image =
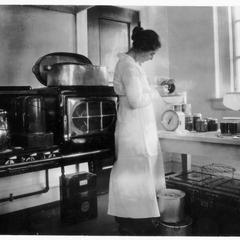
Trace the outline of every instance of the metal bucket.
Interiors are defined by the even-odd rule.
[[[163,222],[172,223],[181,222],[184,218],[185,198],[185,194],[183,191],[175,189],[164,189],[158,196],[158,204],[160,212],[160,217]]]
[[[160,234],[163,236],[190,236],[192,233],[192,218],[188,217],[186,217],[183,221],[175,223],[166,223],[161,221],[160,224]]]

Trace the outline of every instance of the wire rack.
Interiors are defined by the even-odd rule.
[[[236,169],[232,167],[227,165],[221,164],[212,163],[212,164],[205,165],[201,167],[201,172],[217,176],[232,178],[234,177],[234,172],[235,174]]]

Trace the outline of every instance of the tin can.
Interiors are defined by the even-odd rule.
[[[196,122],[196,131],[199,132],[207,132],[207,120],[205,119],[197,119]]]
[[[202,114],[200,113],[194,113],[193,116],[193,130],[197,131],[196,130],[196,122],[198,119],[202,119]]]

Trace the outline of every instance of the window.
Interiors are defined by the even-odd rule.
[[[215,98],[222,98],[226,92],[240,92],[240,7],[234,6],[228,6],[226,7],[213,7],[213,18],[214,40],[215,64]]]
[[[212,99],[212,106],[214,109],[221,110],[231,109],[232,110],[240,110],[240,7],[236,6],[229,6],[227,7],[213,7],[213,24],[214,40],[215,74],[215,98]]]
[[[232,39],[233,45],[233,60],[234,74],[234,78],[232,90],[235,91],[239,92],[240,90],[240,7],[230,7],[231,21],[233,35]]]
[[[231,7],[213,7],[213,21],[214,43],[215,69],[215,98],[222,98],[225,93],[228,92],[234,91],[234,82],[235,76],[234,72],[233,41],[232,16],[232,11]]]

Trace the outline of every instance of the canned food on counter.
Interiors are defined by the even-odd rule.
[[[240,133],[240,124],[239,120],[232,120],[229,124],[229,132],[232,134],[236,134]]]
[[[191,115],[185,115],[185,129],[189,131],[192,131],[193,129],[193,116]]]
[[[202,114],[200,113],[194,113],[193,116],[193,130],[197,131],[196,130],[196,122],[198,119],[202,119]]]
[[[240,120],[224,119],[222,121],[221,119],[220,126],[221,134],[226,135],[234,135],[240,133]]]
[[[207,118],[207,127],[208,131],[217,131],[218,129],[218,119],[214,118]]]
[[[199,132],[207,132],[208,130],[207,120],[205,119],[197,119],[196,122],[196,131]]]

